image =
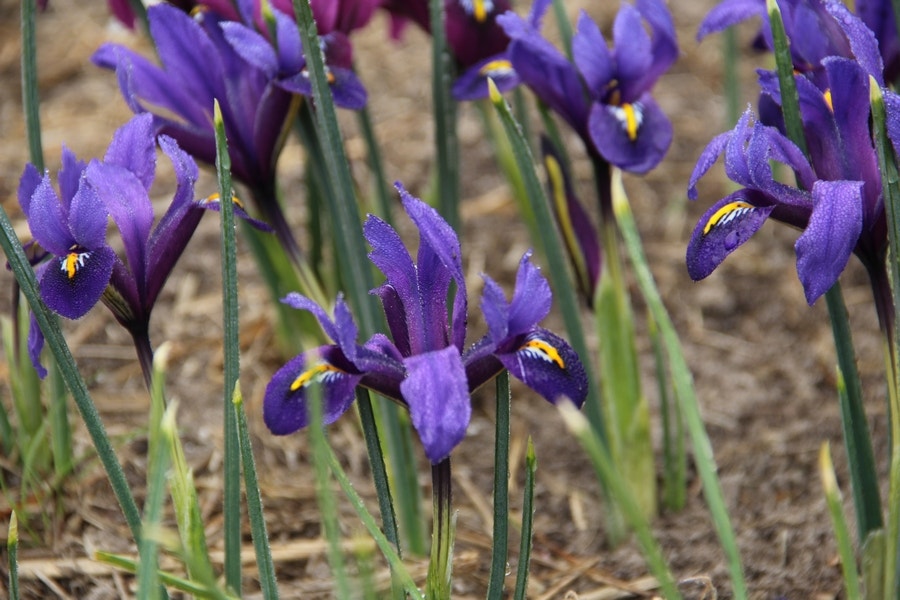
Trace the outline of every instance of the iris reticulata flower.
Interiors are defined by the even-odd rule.
[[[362,345],[357,341],[358,331],[347,305],[339,295],[332,319],[320,305],[297,293],[289,294],[283,301],[291,307],[313,313],[333,343],[301,353],[278,370],[267,387],[264,400],[264,420],[273,434],[290,434],[308,425],[306,399],[310,385],[321,385],[325,423],[332,423],[352,405],[356,386],[367,387],[405,406],[431,463],[443,461],[463,438],[471,416],[470,393],[506,369],[552,403],[562,396],[581,406],[587,393],[587,377],[576,353],[564,340],[537,325],[550,311],[551,295],[549,286],[527,253],[520,262],[512,301],[508,303],[500,286],[486,275],[481,307],[489,332],[472,346],[465,348],[468,303],[459,240],[449,224],[433,209],[398,186],[403,206],[419,230],[420,244],[415,261],[394,229],[377,217],[369,216],[363,229],[371,248],[370,259],[383,272],[387,281],[371,292],[381,298],[391,337],[378,332]]]
[[[497,19],[512,40],[506,53],[519,78],[545,103],[562,117],[581,137],[590,151],[595,151],[607,162],[629,172],[644,173],[656,166],[663,158],[672,140],[672,125],[652,96],[651,90],[656,81],[677,60],[678,50],[673,20],[662,0],[638,0],[635,5],[623,4],[616,17],[613,28],[613,47],[609,48],[597,24],[584,12],[580,14],[572,40],[573,63],[540,34],[539,23],[550,2],[546,0],[536,0],[529,22],[508,11]]]

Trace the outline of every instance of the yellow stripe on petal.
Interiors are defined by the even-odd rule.
[[[744,201],[734,201],[723,206],[712,215],[708,220],[703,230],[703,234],[706,235],[715,227],[726,224],[754,209],[754,206]]]
[[[338,368],[326,363],[321,363],[301,373],[292,383],[290,387],[290,392],[295,392],[308,385],[315,382],[320,382],[328,377],[341,372]]]
[[[488,62],[479,69],[479,74],[483,76],[500,75],[505,75],[510,73],[513,69],[510,61],[505,59],[499,59]]]
[[[622,125],[630,141],[635,142],[638,132],[643,120],[643,107],[638,103],[623,103],[620,105],[612,107],[613,113]]]
[[[834,110],[832,97],[832,93],[830,89],[826,89],[823,95],[824,100],[830,110],[833,114]]]
[[[534,338],[525,343],[520,349],[529,355],[546,361],[555,363],[560,369],[565,369],[565,363],[556,348],[547,342],[539,338]]]
[[[79,270],[84,267],[85,261],[90,258],[90,252],[75,252],[73,251],[66,255],[62,260],[60,270],[65,271],[69,279],[73,279]]]
[[[216,192],[204,199],[200,200],[200,203],[205,204],[212,204],[218,202],[220,199],[220,193]],[[237,195],[232,195],[233,204],[242,209],[244,209],[244,205]]]

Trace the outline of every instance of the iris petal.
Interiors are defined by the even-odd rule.
[[[568,343],[558,336],[542,328],[535,328],[532,332],[523,337],[512,352],[495,355],[510,373],[534,390],[551,403],[555,403],[563,396],[580,407],[583,403],[588,391],[587,377],[580,359]]]
[[[49,264],[40,281],[41,296],[50,309],[69,319],[77,319],[85,315],[100,299],[109,282],[116,256],[111,248],[105,246],[89,251],[85,249],[73,250],[65,255],[55,257]]]

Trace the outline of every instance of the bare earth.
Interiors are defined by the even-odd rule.
[[[719,38],[696,43],[693,32],[713,1],[671,0],[683,56],[654,94],[675,123],[675,141],[664,163],[645,178],[628,177],[626,183],[659,287],[679,330],[695,379],[753,598],[836,598],[842,594],[838,561],[816,466],[819,445],[830,440],[845,495],[849,495],[835,387],[835,358],[824,304],[807,307],[794,268],[793,230],[771,224],[704,283],[693,284],[687,276],[683,260],[687,237],[703,209],[730,189],[720,169],[704,180],[697,205],[685,201],[687,177],[704,145],[725,127]],[[529,598],[650,597],[645,567],[633,541],[613,550],[605,543],[602,507],[593,470],[551,406],[519,388],[514,390],[512,453],[514,515],[519,516],[525,440],[533,435],[538,457],[536,533]],[[178,400],[184,442],[198,481],[208,537],[215,548],[221,542],[222,372],[219,237],[216,219],[206,217],[156,307],[153,342],[173,341],[174,353],[168,380],[169,397]],[[305,435],[274,439],[261,423],[260,402],[266,381],[283,360],[275,351],[272,308],[248,252],[241,252],[241,380],[253,429],[265,503],[283,597],[325,598],[332,597]],[[56,500],[28,504],[20,555],[24,598],[130,598],[132,580],[86,558],[96,549],[131,552],[125,525],[73,408],[79,466]],[[102,155],[114,129],[130,117],[111,74],[92,66],[87,58],[104,39],[141,43],[110,21],[104,4],[57,0],[39,20],[42,121],[47,165],[55,172],[63,143],[84,159]],[[401,44],[387,41],[386,20],[381,16],[355,39],[357,57],[391,179],[399,179],[417,196],[427,191],[433,154],[427,38],[412,29]],[[65,324],[70,343],[140,501],[143,495],[148,400],[129,338],[100,306],[80,322]],[[481,130],[478,110],[464,106],[461,119],[465,227],[461,236],[473,297],[480,292],[482,271],[510,285],[519,256],[531,245]],[[469,435],[454,455],[455,501],[459,510],[455,598],[483,598],[488,571],[493,405],[478,397]],[[694,475],[686,509],[655,521],[657,536],[688,597],[730,597],[728,572]],[[29,234],[16,202],[17,181],[27,159],[19,80],[18,2],[0,0],[0,199],[24,240]],[[880,340],[865,273],[854,261],[842,280],[850,310],[881,472],[886,463],[886,408]],[[329,430],[333,443],[361,493],[376,507],[361,436],[353,418],[342,419]],[[302,157],[297,142],[289,142],[280,165],[293,220],[303,222]],[[351,115],[344,115],[347,147],[363,190],[368,183],[364,147]],[[592,199],[589,169],[577,140],[571,140],[582,197]],[[741,63],[746,101],[755,101],[754,68],[763,59],[748,52]],[[649,346],[644,335],[639,342],[658,434],[658,422]],[[169,166],[162,158],[156,192],[161,211],[173,186]],[[343,526],[347,539],[362,536],[362,526],[342,503]],[[0,269],[0,310],[9,311],[11,275]],[[0,531],[5,531],[14,487],[0,496]],[[590,9],[607,30],[617,6]],[[0,368],[0,401],[10,398],[5,361]],[[213,193],[216,184],[207,173],[198,186],[198,196]],[[418,472],[427,498],[430,477],[423,458]],[[0,595],[4,594],[6,559],[0,550]],[[570,0],[570,14],[592,3]],[[252,565],[248,564],[246,590],[254,589]],[[425,560],[415,560],[414,573],[424,575]],[[740,33],[746,42],[755,31],[750,25]]]

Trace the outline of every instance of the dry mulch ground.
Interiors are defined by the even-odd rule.
[[[705,179],[698,205],[687,204],[683,195],[694,161],[710,138],[724,129],[720,40],[694,41],[694,30],[713,1],[673,0],[670,4],[679,28],[683,57],[657,87],[656,96],[675,124],[675,142],[664,164],[643,179],[628,177],[627,185],[657,280],[686,348],[754,598],[835,598],[841,594],[840,569],[817,473],[817,452],[822,441],[831,441],[841,482],[847,483],[834,378],[835,362],[824,304],[807,308],[794,270],[793,231],[770,225],[708,280],[694,285],[682,264],[687,237],[702,209],[729,190],[722,174]],[[539,462],[530,598],[603,598],[652,596],[652,583],[634,542],[612,550],[605,542],[603,514],[593,470],[550,406],[517,389],[513,410],[513,499],[519,497],[525,440],[533,435]],[[168,395],[178,401],[183,438],[197,478],[209,541],[215,548],[221,539],[221,437],[222,355],[217,223],[211,218],[203,222],[158,305],[151,338],[174,343]],[[274,439],[260,422],[259,404],[266,381],[283,360],[275,351],[272,308],[249,255],[240,255],[242,367],[241,380],[253,426],[267,514],[283,597],[323,598],[332,596],[304,435]],[[131,580],[87,558],[93,550],[132,551],[124,524],[83,428],[76,424],[76,454],[83,459],[58,496],[28,505],[20,558],[25,597],[116,598],[131,595]],[[129,34],[110,22],[104,7],[59,0],[39,20],[42,114],[46,157],[53,171],[63,142],[81,157],[101,156],[114,129],[129,117],[112,75],[90,65],[87,59],[101,41],[112,38],[134,43]],[[391,179],[400,179],[415,194],[424,194],[428,184],[432,153],[426,37],[412,30],[400,45],[386,41],[386,21],[381,17],[356,38],[356,50]],[[66,324],[69,340],[140,501],[145,468],[147,397],[129,339],[100,307],[79,322]],[[461,119],[465,227],[461,236],[474,295],[480,288],[480,271],[509,282],[519,257],[530,243],[483,136],[476,109],[464,106]],[[478,398],[469,435],[454,457],[456,504],[459,510],[455,598],[482,597],[488,572],[493,406]],[[658,518],[654,529],[688,597],[730,597],[727,571],[696,480],[692,481],[687,508]],[[0,0],[0,200],[24,238],[28,232],[14,199],[18,177],[27,158],[19,88],[17,2]],[[853,262],[843,280],[854,327],[878,458],[886,462],[886,419],[880,341],[864,272]],[[330,431],[335,446],[362,495],[374,500],[362,440],[353,419],[342,419]],[[284,190],[298,197],[292,217],[301,222],[301,155],[294,143],[283,154]],[[360,181],[366,183],[363,146],[351,117],[347,119],[346,142]],[[747,100],[754,100],[753,68],[761,59],[747,52],[741,65]],[[649,347],[643,336],[639,341],[647,375],[647,391],[656,412]],[[358,537],[362,529],[347,507],[341,506],[347,538]],[[11,276],[0,270],[0,309],[9,309]],[[172,183],[163,159],[159,199],[162,204]],[[591,197],[587,165],[577,162],[583,195]],[[589,9],[606,25],[617,6]],[[8,374],[0,369],[0,400],[9,398]],[[0,499],[0,529],[5,530],[9,499]],[[418,471],[428,499],[429,473],[423,460]],[[197,194],[211,194],[215,184],[207,175]],[[570,1],[571,13],[591,3]],[[423,575],[426,563],[417,561],[413,572]]]

